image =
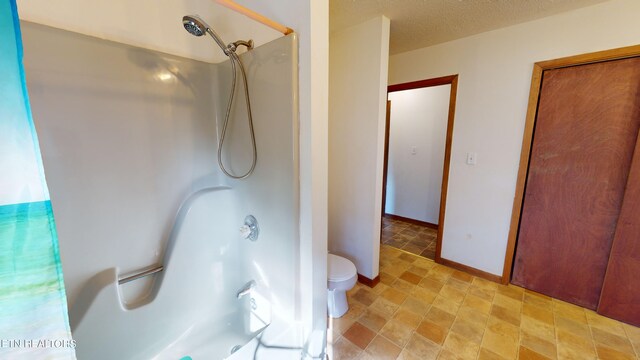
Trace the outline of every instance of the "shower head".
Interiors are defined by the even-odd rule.
[[[221,48],[226,55],[227,53],[227,47],[220,37],[213,30],[210,26],[197,16],[189,15],[183,17],[182,22],[184,27],[186,31],[193,35],[198,37],[202,36],[207,32]]]
[[[197,16],[183,16],[183,25],[186,31],[195,36],[201,36],[205,34],[206,30],[209,26]]]

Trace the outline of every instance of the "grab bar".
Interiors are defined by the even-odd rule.
[[[161,265],[153,268],[149,268],[145,270],[140,270],[132,274],[118,279],[118,284],[120,285],[139,279],[159,272],[163,271],[164,267]]]

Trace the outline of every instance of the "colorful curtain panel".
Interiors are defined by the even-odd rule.
[[[22,63],[22,44],[15,0],[0,1],[0,359],[75,359],[75,343],[71,337],[67,311],[67,306],[54,219],[44,174],[38,142],[31,115]]]

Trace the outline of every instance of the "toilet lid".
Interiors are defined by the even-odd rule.
[[[332,281],[340,281],[347,280],[355,276],[357,272],[354,264],[349,260],[339,256],[331,254],[328,254],[328,279]]]

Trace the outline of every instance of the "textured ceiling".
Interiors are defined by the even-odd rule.
[[[334,32],[365,21],[379,15],[384,15],[391,19],[390,53],[395,54],[420,48],[511,25],[528,21],[609,0],[330,0],[330,31]]]

